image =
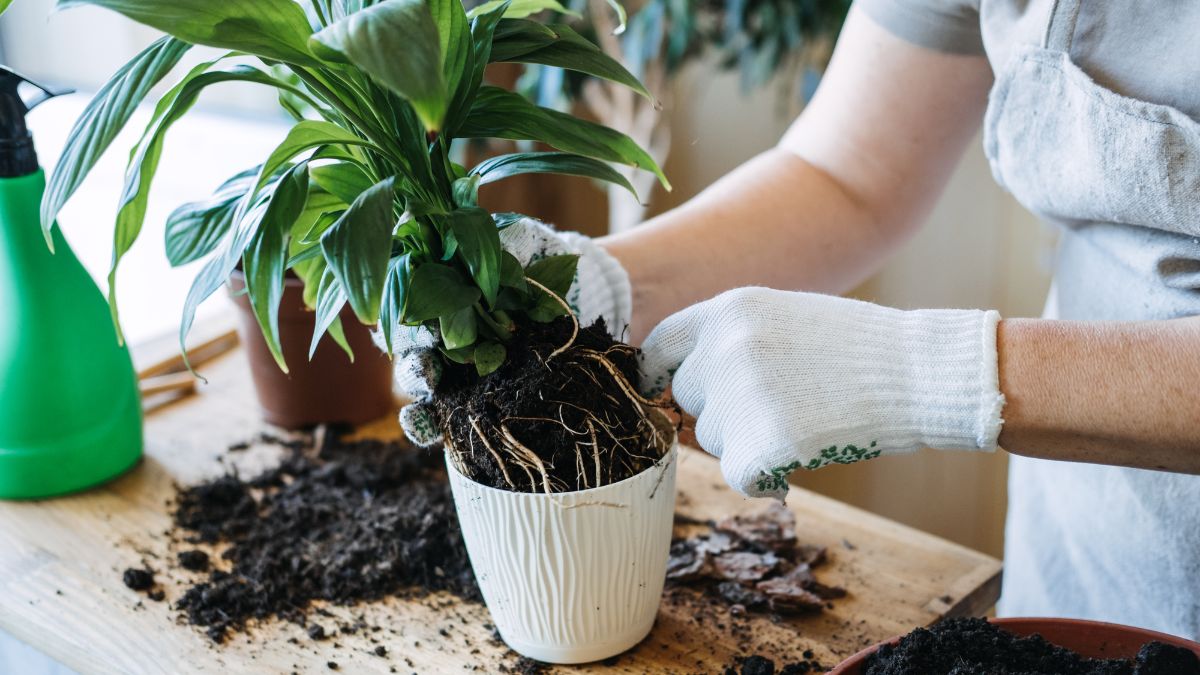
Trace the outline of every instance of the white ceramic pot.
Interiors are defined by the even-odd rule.
[[[673,526],[677,445],[672,433],[671,448],[655,466],[622,482],[583,491],[547,494],[513,492],[482,485],[461,475],[447,459],[447,468],[463,536],[479,586],[501,637],[516,652],[540,661],[565,664],[602,660],[633,647],[650,632],[659,608]]]

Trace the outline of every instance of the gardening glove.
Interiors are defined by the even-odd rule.
[[[539,258],[563,254],[575,254],[579,256],[575,280],[565,299],[582,324],[589,325],[602,316],[610,333],[618,339],[629,324],[632,304],[629,277],[619,262],[588,237],[574,232],[558,232],[535,219],[524,218],[500,231],[501,246],[524,266]],[[423,448],[441,442],[441,433],[429,401],[440,376],[442,364],[436,353],[437,336],[427,327],[413,328],[400,326],[392,337],[393,353],[400,357],[394,373],[401,392],[413,401],[401,410],[400,423],[409,439]],[[383,341],[377,336],[377,344]]]
[[[725,481],[747,497],[785,497],[791,471],[851,463],[883,455],[915,452],[918,448],[995,450],[1002,422],[1003,395],[999,392],[996,341],[998,315],[995,311],[961,310],[903,311],[840,297],[743,287],[671,315],[654,329],[643,347],[644,388],[657,395],[669,382],[679,406],[697,418],[696,437],[703,448],[720,459]]]

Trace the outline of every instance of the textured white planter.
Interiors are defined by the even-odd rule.
[[[518,653],[542,661],[566,664],[600,660],[623,652],[640,642],[651,630],[660,603],[673,524],[677,448],[673,438],[670,450],[654,467],[621,482],[583,491],[552,494],[518,493],[488,487],[462,476],[447,459],[447,469],[465,542],[484,600],[504,641]]]

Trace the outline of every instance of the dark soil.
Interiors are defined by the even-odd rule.
[[[123,571],[122,580],[126,587],[136,591],[146,591],[150,589],[154,586],[154,573],[151,569],[130,568]]]
[[[753,655],[738,658],[733,665],[726,667],[723,675],[805,675],[825,672],[826,668],[818,662],[807,659],[782,665],[777,668],[774,661],[761,655]]]
[[[766,511],[746,516],[736,516],[712,523],[708,532],[672,542],[667,574],[668,584],[698,587],[730,606],[733,611],[771,612],[777,614],[820,612],[830,601],[846,596],[845,589],[825,585],[816,580],[812,570],[826,561],[826,550],[822,547],[797,543],[794,515],[784,506],[773,502]]]
[[[177,604],[191,624],[207,627],[209,636],[219,643],[229,632],[244,628],[248,620],[275,616],[306,625],[308,605],[316,599],[345,605],[397,595],[410,596],[443,590],[473,601],[480,597],[460,533],[440,452],[422,452],[398,443],[373,440],[345,441],[330,433],[317,452],[303,442],[286,442],[289,452],[280,465],[248,480],[233,473],[181,491],[177,498],[176,523],[191,541],[223,544],[222,560],[200,581],[186,591]],[[307,627],[312,640],[325,638],[325,628],[313,623]],[[181,568],[199,564],[199,557],[180,555]]]
[[[526,492],[563,492],[593,488],[625,480],[651,467],[668,450],[661,433],[646,415],[644,403],[638,401],[637,349],[611,339],[602,320],[588,327],[581,327],[573,341],[574,322],[565,316],[548,323],[532,323],[518,327],[517,336],[507,348],[507,361],[495,372],[480,378],[472,367],[449,364],[433,399],[446,437],[450,440],[457,467],[469,478],[495,488]],[[568,343],[566,351],[554,353]]]
[[[209,556],[204,551],[196,550],[189,550],[178,553],[178,559],[179,565],[183,568],[190,571],[207,571],[209,567]]]
[[[950,619],[928,629],[917,629],[900,640],[897,646],[884,646],[868,659],[865,671],[867,675],[1200,675],[1200,660],[1191,651],[1157,642],[1145,644],[1135,659],[1090,659],[1048,642],[1040,636],[1018,637],[982,619]]]

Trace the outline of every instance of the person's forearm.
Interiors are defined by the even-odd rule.
[[[637,345],[654,325],[671,313],[733,287],[755,285],[784,289],[843,293],[866,278],[888,252],[899,231],[879,228],[870,210],[839,185],[833,178],[790,152],[776,148],[753,159],[686,204],[624,234],[605,238],[601,243],[620,260],[631,276],[634,312],[631,339]]]
[[[1017,319],[1001,321],[998,337],[1000,388],[1006,399],[1000,445],[1010,452],[1038,458],[1086,462],[1200,474],[1200,317],[1156,322],[1078,322]]]
[[[966,145],[977,129],[992,79],[990,67],[985,57],[939,53],[907,43],[875,24],[861,11],[852,7],[829,66],[813,99],[777,147],[758,156],[680,207],[626,233],[601,240],[630,274],[634,296],[630,342],[639,344],[652,327],[668,315],[731,288],[750,285],[838,293],[849,290],[877,269],[885,255],[915,230],[929,212]]]

